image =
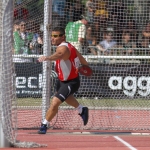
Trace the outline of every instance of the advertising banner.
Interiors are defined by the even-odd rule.
[[[148,98],[150,94],[150,64],[90,64],[93,70],[93,76],[91,77],[80,76],[81,80],[81,85],[79,91],[74,95],[81,97],[96,97],[121,98],[130,97],[134,98],[143,97]],[[16,91],[17,97],[42,97],[42,63],[15,63],[16,75]],[[55,89],[57,78],[55,71],[52,71],[51,78],[51,87],[52,95],[55,91]]]
[[[16,79],[16,91],[17,97],[31,97],[29,96],[37,97],[41,97],[42,93],[42,63],[15,63]]]
[[[84,77],[82,77],[82,85],[79,91],[83,96],[87,97],[91,96],[98,97],[119,98],[127,98],[125,97],[137,98],[141,97],[148,98],[150,94],[150,64],[138,64],[134,63],[136,64],[91,64],[92,69],[93,67],[94,73],[93,77],[88,79]]]

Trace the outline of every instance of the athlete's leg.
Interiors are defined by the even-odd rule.
[[[46,120],[49,122],[54,118],[58,111],[58,109],[59,105],[63,102],[61,100],[54,96],[51,102],[50,107],[47,112],[46,115]]]
[[[79,106],[79,102],[77,101],[73,95],[70,95],[65,101],[67,104],[73,106],[75,108],[77,108]]]
[[[83,120],[85,126],[88,122],[89,117],[88,108],[86,107],[84,107],[81,105],[79,103],[75,98],[73,95],[70,95],[65,101],[66,103],[74,107],[78,110],[79,114]]]
[[[46,134],[47,130],[47,125],[55,116],[57,114],[59,105],[63,102],[58,98],[54,96],[51,102],[50,107],[47,112],[46,115],[46,117],[41,126],[39,131],[37,132],[40,134]]]

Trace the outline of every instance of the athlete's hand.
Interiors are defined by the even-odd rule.
[[[48,56],[42,56],[38,58],[38,62],[42,62],[48,60],[47,57]]]

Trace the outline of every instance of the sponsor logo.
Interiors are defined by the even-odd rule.
[[[42,74],[38,74],[40,75],[37,77],[31,77],[33,76],[29,77],[24,77],[26,76],[20,77],[16,77],[16,88],[20,89],[29,88],[35,89],[36,88],[42,88]]]
[[[128,96],[133,97],[136,93],[136,92],[140,95],[144,97],[149,95],[150,93],[150,77],[143,76],[139,77],[133,76],[128,76],[124,78],[120,76],[113,76],[109,78],[108,82],[108,86],[113,90],[123,90],[123,93]]]

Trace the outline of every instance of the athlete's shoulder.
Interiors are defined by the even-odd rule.
[[[68,42],[68,48],[75,49],[76,49],[72,44]]]
[[[68,48],[68,42],[64,42],[59,45],[58,46],[58,47],[63,46],[67,46]]]

